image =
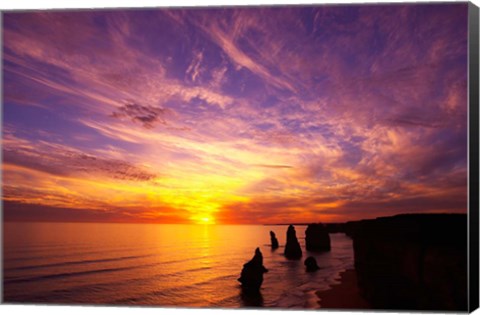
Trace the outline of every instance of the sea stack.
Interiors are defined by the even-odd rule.
[[[279,246],[279,244],[275,234],[273,231],[270,231],[271,245],[272,249],[277,249]]]
[[[263,274],[269,271],[263,266],[263,257],[261,252],[259,248],[256,248],[255,253],[252,259],[248,262],[244,264],[241,274],[240,278],[237,279],[241,284],[242,288],[250,292],[258,292],[263,282]]]
[[[299,243],[297,239],[296,234],[295,228],[291,224],[288,228],[287,233],[287,238],[284,253],[287,259],[300,259],[302,255],[302,251]]]
[[[316,260],[314,257],[310,256],[305,260],[304,264],[306,267],[306,271],[309,272],[314,272],[320,269],[317,264]]]
[[[305,236],[306,250],[314,252],[329,251],[331,247],[329,234],[326,228],[323,224],[309,224],[305,232]]]

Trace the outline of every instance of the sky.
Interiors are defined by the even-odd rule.
[[[270,7],[9,12],[3,14],[3,191],[4,219],[16,221],[56,221],[249,224],[305,222],[340,222],[406,213],[467,212],[467,17],[468,3],[449,4],[365,5]]]

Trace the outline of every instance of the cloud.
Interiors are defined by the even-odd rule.
[[[128,102],[120,107],[112,113],[111,117],[118,118],[129,118],[131,121],[139,123],[144,127],[148,129],[154,128],[157,124],[165,125],[166,121],[163,118],[167,112],[167,110],[163,108],[159,108],[150,106],[146,106],[140,105],[134,102]]]
[[[183,80],[184,74],[180,76],[166,76],[166,65],[157,54],[149,54],[143,46],[132,46],[128,43],[133,39],[142,42],[138,34],[133,32],[139,25],[132,24],[136,19],[125,15],[120,12],[108,14],[99,12],[91,14],[65,12],[56,14],[50,12],[9,15],[6,19],[12,23],[23,23],[21,28],[6,28],[5,33],[5,46],[7,47],[4,58],[9,61],[4,67],[9,74],[8,78],[21,78],[26,81],[23,85],[16,84],[12,91],[38,85],[43,86],[33,91],[18,91],[9,94],[9,100],[28,105],[52,109],[56,105],[48,103],[52,94],[64,98],[70,96],[69,106],[74,106],[95,113],[105,114],[118,107],[118,103],[126,99],[136,99],[138,104],[150,104],[154,108],[169,101],[178,99],[189,103],[197,98],[222,109],[233,102],[232,98],[219,92],[216,88],[205,85],[192,86]],[[96,19],[105,21],[106,33],[102,40],[102,48],[98,50],[98,33]],[[200,70],[201,54],[196,57],[192,70],[196,81]],[[36,97],[30,97],[26,100],[18,95],[29,95],[33,93]],[[146,122],[149,126],[149,116],[141,116]],[[38,29],[42,29],[44,35],[40,36],[36,33]],[[75,36],[68,36],[67,30],[75,32]],[[64,25],[61,29],[53,25]]]
[[[196,82],[201,72],[201,65],[203,58],[203,51],[202,53],[201,51],[194,54],[194,57],[191,62],[186,71],[186,74],[192,82]]]
[[[200,19],[192,20],[197,23],[198,27],[220,47],[232,61],[241,67],[245,67],[256,75],[265,80],[266,83],[291,92],[296,92],[296,88],[285,78],[280,75],[276,75],[272,74],[268,67],[262,64],[262,60],[251,56],[243,50],[241,46],[236,41],[241,39],[242,36],[251,29],[260,28],[262,27],[256,19],[254,15],[245,14],[242,10],[238,10],[237,14],[227,18],[214,19],[207,14]],[[225,29],[232,30],[231,32],[224,31]]]
[[[108,211],[88,208],[78,209],[66,207],[57,207],[35,204],[29,204],[7,200],[3,202],[4,220],[7,221],[29,221],[40,222],[44,221],[51,222],[81,222],[122,221],[118,214]]]
[[[131,223],[132,221],[138,223],[145,222],[150,223],[154,222],[159,223],[177,223],[189,223],[180,210],[167,207],[152,209],[138,209],[107,207],[100,209],[90,208],[86,207],[82,208],[76,208],[27,203],[12,201],[3,201],[4,221],[23,221],[46,222],[114,222]]]
[[[255,164],[252,166],[263,168],[281,169],[289,169],[294,167],[288,165],[284,165],[266,164]]]
[[[433,128],[437,128],[442,127],[441,122],[427,121],[423,117],[407,116],[402,116],[404,117],[399,117],[390,119],[385,122],[389,125],[396,125],[410,127],[418,127]]]
[[[251,218],[254,217],[257,223],[264,224],[291,223],[300,223],[324,221],[332,222],[332,220],[341,216],[333,215],[326,210],[333,208],[339,209],[342,203],[333,197],[324,197],[302,196],[302,198],[298,198],[287,196],[272,198],[260,197],[244,201],[224,205],[222,209],[217,216],[219,221],[225,223],[246,223],[251,222]]]
[[[66,177],[75,175],[92,176],[104,176],[112,179],[130,181],[150,181],[157,178],[157,174],[149,171],[125,161],[113,159],[108,159],[85,153],[77,149],[56,144],[43,142],[37,143],[33,143],[26,141],[27,145],[16,144],[15,141],[11,141],[5,145],[3,149],[4,163],[20,166],[58,176]]]

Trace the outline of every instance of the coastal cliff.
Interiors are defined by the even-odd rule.
[[[404,215],[352,222],[342,227],[353,239],[355,265],[360,293],[376,309],[448,310],[467,311],[467,216],[459,214],[417,214],[415,215]]]
[[[330,239],[329,234],[325,226],[322,224],[316,223],[318,224],[309,224],[305,232],[305,245],[307,251],[319,252],[328,251],[331,249],[331,243]]]

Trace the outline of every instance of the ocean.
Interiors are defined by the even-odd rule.
[[[302,260],[290,261],[283,256],[287,226],[237,225],[173,225],[151,224],[71,223],[22,223],[6,222],[4,226],[3,262],[4,282],[4,303],[135,305],[157,306],[237,308],[242,307],[303,308],[318,308],[317,290],[327,290],[329,286],[338,282],[340,273],[353,267],[353,251],[351,239],[343,234],[331,234],[332,251],[324,253],[307,253],[304,244],[305,226],[296,226],[297,235],[303,251]],[[260,248],[264,258],[264,265],[270,271],[265,274],[260,297],[253,298],[243,295],[238,280],[243,264],[252,258],[256,247]],[[303,263],[307,256],[314,256],[321,269],[314,273],[306,273]],[[276,234],[281,246],[272,252],[269,233],[272,229]]]

